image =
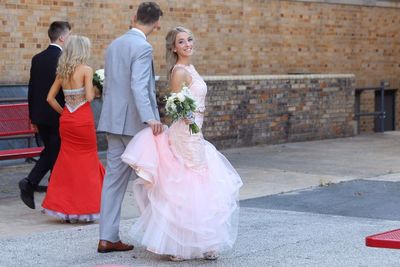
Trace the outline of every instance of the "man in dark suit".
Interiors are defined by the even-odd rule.
[[[54,21],[49,28],[48,33],[51,43],[48,48],[33,57],[31,65],[28,92],[29,114],[32,126],[37,129],[39,135],[44,145],[44,149],[41,154],[39,159],[27,177],[18,182],[21,193],[21,199],[30,209],[35,209],[34,196],[34,191],[38,186],[40,182],[47,172],[51,170],[57,158],[60,146],[59,125],[59,114],[49,106],[46,100],[49,91],[55,79],[58,60],[62,52],[62,48],[70,33],[71,27],[69,23],[65,21]],[[64,97],[61,90],[57,97],[57,101],[64,106]]]

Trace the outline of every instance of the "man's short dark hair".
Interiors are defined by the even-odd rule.
[[[71,25],[66,21],[56,21],[52,22],[48,30],[48,35],[51,41],[51,42],[55,42],[59,37],[65,33],[65,31],[70,30],[71,30]]]
[[[152,24],[158,21],[159,19],[163,14],[163,13],[161,9],[157,3],[153,2],[143,2],[139,5],[136,16],[137,21],[141,24],[146,25]]]

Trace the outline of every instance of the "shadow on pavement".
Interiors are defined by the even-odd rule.
[[[268,196],[250,199],[241,201],[241,206],[258,208],[307,212],[345,216],[392,220],[400,220],[400,210],[399,206],[400,200],[400,182],[378,181],[354,180],[353,181],[343,182],[336,184],[331,184],[304,190],[293,191],[289,193]]]

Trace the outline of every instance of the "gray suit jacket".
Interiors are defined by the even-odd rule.
[[[145,122],[151,120],[160,120],[156,99],[155,78],[152,60],[152,47],[140,33],[131,30],[113,41],[106,50],[105,69],[105,81],[103,89],[103,103],[97,131],[102,131],[115,134],[133,136],[138,132],[147,126]]]

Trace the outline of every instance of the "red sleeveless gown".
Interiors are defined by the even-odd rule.
[[[85,102],[72,111],[66,105],[60,118],[60,127],[61,145],[58,157],[50,177],[47,193],[42,205],[44,213],[66,220],[73,219],[83,221],[92,221],[97,219],[100,213],[101,193],[103,179],[105,171],[103,166],[98,157],[95,126],[93,113],[89,102]]]

